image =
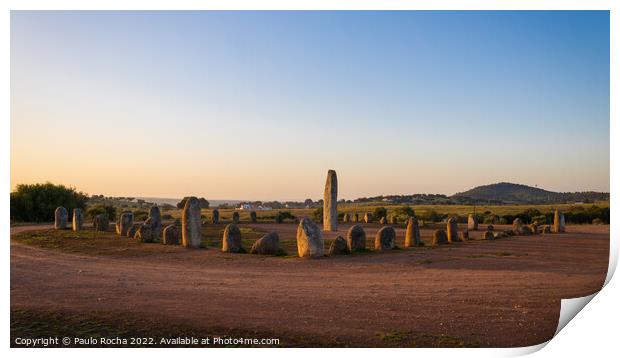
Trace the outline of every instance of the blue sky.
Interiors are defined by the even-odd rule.
[[[428,192],[450,194],[476,186],[505,180],[558,191],[609,190],[609,13],[605,11],[478,11],[170,12],[13,12],[11,18],[12,185],[49,180],[73,185],[92,194],[151,196],[182,196],[191,193],[212,198],[239,199],[299,199],[320,197],[327,169],[335,169],[339,176],[341,197],[352,198],[369,195]],[[59,160],[51,147],[63,152],[65,160]]]

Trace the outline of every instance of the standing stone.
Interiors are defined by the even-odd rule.
[[[167,245],[178,245],[179,243],[179,235],[177,226],[173,225],[168,225],[163,229],[162,240],[162,244]]]
[[[125,211],[121,213],[121,214],[116,225],[116,230],[117,234],[121,236],[125,236],[127,235],[127,231],[130,229],[133,224],[133,213],[128,211]]]
[[[217,209],[213,209],[212,214],[212,223],[215,224],[219,224],[219,210]]]
[[[104,232],[108,230],[109,226],[109,219],[107,214],[99,214],[94,217],[93,222],[93,226],[96,232],[97,231],[102,231]]]
[[[421,246],[421,240],[419,227],[417,218],[413,217],[409,217],[407,222],[407,226],[405,236],[405,247]]]
[[[144,223],[138,226],[135,232],[134,237],[136,239],[140,242],[148,243],[155,242],[156,240],[153,230],[153,223],[150,216]]]
[[[232,221],[234,224],[238,224],[240,220],[240,217],[238,212],[236,210],[234,213],[233,211],[232,217]]]
[[[492,240],[494,239],[494,235],[493,231],[491,231],[487,230],[484,234],[484,237],[482,237],[486,240]]]
[[[233,253],[237,253],[244,252],[242,247],[241,236],[241,232],[237,225],[233,223],[234,224],[228,224],[225,228],[223,235],[222,242],[222,252]]]
[[[447,235],[448,241],[452,243],[454,242],[458,242],[460,241],[458,237],[458,230],[457,219],[454,217],[450,217],[447,222]]]
[[[250,214],[250,219],[252,223],[256,223],[257,221],[257,215],[255,211],[251,211]]]
[[[565,221],[564,216],[562,212],[556,209],[554,214],[553,231],[555,233],[560,233],[565,232]]]
[[[385,225],[387,222],[386,217],[382,217],[379,222],[381,225]]]
[[[366,235],[364,230],[361,226],[356,224],[349,228],[347,232],[346,237],[347,247],[350,252],[357,252],[366,250]]]
[[[186,202],[182,214],[182,246],[190,248],[200,248],[202,237],[200,230],[201,230],[201,214],[199,200],[195,197],[190,197]]]
[[[324,243],[321,231],[317,225],[309,218],[303,218],[300,222],[298,226],[296,238],[297,238],[298,257],[322,257],[324,254]]]
[[[342,255],[348,254],[349,253],[346,240],[341,236],[338,236],[330,245],[328,253],[329,256]]]
[[[251,254],[274,255],[280,252],[279,241],[279,237],[276,232],[272,232],[262,237],[253,244],[250,251]]]
[[[471,231],[474,231],[478,229],[478,223],[477,218],[475,215],[471,214],[469,214],[468,219],[468,224],[467,229]]]
[[[337,214],[337,195],[338,189],[337,176],[335,170],[329,170],[327,176],[324,192],[323,213],[323,231],[337,231]]]
[[[163,227],[162,226],[162,219],[160,210],[158,206],[154,205],[150,208],[149,214],[149,218],[151,219],[150,225],[151,223],[151,229],[154,240],[159,241]]]
[[[517,232],[519,232],[523,224],[522,220],[519,218],[515,218],[513,222],[513,230]]]
[[[432,244],[435,245],[439,245],[448,244],[448,238],[446,233],[445,230],[439,229],[440,230],[435,230],[433,234]]]
[[[77,231],[82,230],[84,218],[82,209],[76,208],[72,210],[74,211],[73,212],[72,227],[73,231]]]
[[[141,225],[142,224],[135,223],[131,225],[127,231],[125,236],[128,238],[134,238],[136,234],[137,231]]]
[[[460,237],[461,241],[464,241],[469,240],[469,231],[470,230],[466,229],[461,232]]]
[[[372,214],[370,213],[365,213],[364,218],[364,222],[367,223],[371,223],[372,221]]]
[[[394,215],[392,215],[390,220],[390,224],[393,225],[397,225],[398,221],[397,217]]]
[[[390,226],[383,226],[377,233],[375,237],[375,250],[391,250],[395,247],[396,234],[394,229]]]
[[[520,234],[523,235],[532,235],[533,233],[530,226],[524,225],[520,227]]]
[[[65,229],[67,225],[68,218],[68,214],[67,209],[61,206],[60,206],[55,209],[55,217],[54,228],[57,229]]]
[[[350,217],[348,213],[344,213],[343,218],[343,223],[348,223],[350,219]]]

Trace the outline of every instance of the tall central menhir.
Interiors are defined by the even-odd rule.
[[[329,170],[327,176],[325,187],[324,196],[323,219],[323,223],[324,231],[337,231],[338,218],[337,207],[337,192],[338,188],[337,177],[335,170]]]

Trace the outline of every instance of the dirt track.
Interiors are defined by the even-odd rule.
[[[556,329],[560,307],[560,299],[587,295],[599,290],[606,276],[609,251],[609,226],[569,226],[567,234],[508,238],[495,241],[473,241],[432,249],[414,249],[309,260],[247,255],[228,255],[212,250],[193,251],[179,248],[175,252],[141,258],[77,256],[23,245],[11,241],[11,307],[104,315],[136,314],[169,322],[182,322],[197,328],[228,327],[260,332],[274,332],[274,337],[313,337],[309,341],[324,345],[375,346],[408,345],[408,337],[453,337],[469,344],[484,346],[525,346],[541,343],[551,338]],[[282,236],[291,235],[297,229],[293,224],[276,225]],[[397,342],[386,340],[386,335],[400,337]],[[270,230],[269,224],[259,225],[263,230]],[[404,234],[399,230],[399,242]]]

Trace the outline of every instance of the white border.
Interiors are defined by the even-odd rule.
[[[335,10],[339,9],[362,10],[382,9],[455,10],[511,10],[515,9],[550,10],[554,9],[569,10],[611,10],[610,65],[611,76],[610,141],[611,158],[610,169],[610,186],[612,208],[618,203],[617,184],[619,179],[617,162],[619,146],[612,139],[620,137],[618,122],[618,70],[620,66],[618,55],[618,2],[610,1],[531,0],[457,1],[360,0],[356,1],[336,0],[306,0],[302,1],[264,0],[197,1],[185,0],[170,1],[162,0],[99,0],[86,2],[77,0],[49,1],[10,1],[2,2],[4,10],[0,16],[2,48],[4,52],[2,59],[2,77],[0,93],[4,104],[2,108],[2,125],[1,158],[6,169],[0,177],[2,184],[6,189],[4,193],[5,203],[0,209],[2,231],[9,235],[10,147],[10,10],[60,10],[64,9],[85,10],[135,10],[139,9],[158,10],[196,10],[200,9],[225,10],[245,9],[264,10],[280,9],[291,10]],[[542,356],[567,356],[617,351],[615,334],[617,325],[614,321],[618,316],[619,289],[617,283],[610,281],[617,264],[618,243],[617,214],[612,209],[610,264],[604,294],[594,297],[591,304],[584,308],[581,314],[570,324],[538,354]],[[510,349],[391,349],[390,354],[409,357],[413,355],[436,356],[456,355],[463,356],[509,356],[527,354],[538,350],[547,344],[540,346]],[[1,278],[4,293],[1,297],[3,310],[0,329],[5,340],[3,348],[8,350],[10,322],[8,312],[10,293],[10,276],[9,243],[7,239],[0,254],[4,269]],[[310,356],[319,353],[314,349],[297,350],[293,352],[281,349],[238,350],[212,349],[208,351],[193,349],[186,349],[180,354],[193,356],[216,355],[234,355],[246,353],[261,356],[288,355]],[[81,356],[87,353],[81,349],[25,350],[14,349],[7,352],[15,356],[29,356],[35,354],[44,354],[52,357]],[[169,349],[135,349],[130,354],[145,354],[164,357],[172,353]],[[105,356],[117,351],[90,349],[87,354],[94,356]],[[375,350],[361,349],[353,353],[365,355],[379,352]],[[338,354],[343,351],[332,349],[322,349],[320,354]]]

